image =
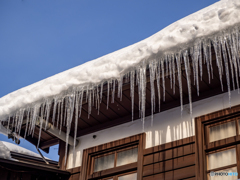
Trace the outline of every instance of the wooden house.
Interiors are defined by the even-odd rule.
[[[70,172],[72,180],[169,180],[183,179],[188,180],[219,179],[236,179],[240,177],[236,172],[240,172],[240,118],[240,103],[239,86],[240,64],[240,5],[238,0],[222,0],[171,25],[152,36],[140,42],[44,80],[10,94],[0,99],[0,118],[3,128],[14,134],[18,134],[45,152],[49,152],[49,147],[59,143],[59,169]]]

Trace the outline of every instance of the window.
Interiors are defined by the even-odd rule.
[[[229,137],[236,136],[236,125],[235,121],[231,121],[229,122],[221,123],[221,124],[213,126],[209,128],[209,142],[213,142],[219,140],[224,139]]]
[[[135,147],[132,147],[124,149],[116,150],[112,152],[102,155],[98,156],[94,156],[94,170],[93,172],[101,171],[104,170],[120,166],[132,163],[137,162],[138,154],[138,149],[135,145]]]
[[[90,148],[83,151],[83,156],[81,176],[81,180],[91,180],[95,179],[102,180],[137,180],[138,177],[142,177],[143,157],[143,150],[145,146],[144,141],[145,143],[145,133],[144,133],[118,140]]]
[[[237,165],[236,148],[234,147],[229,148],[231,149],[221,150],[217,152],[213,152],[207,155],[207,168],[208,178],[209,180],[216,179],[216,177],[219,178],[219,177],[210,176],[210,172],[232,172],[237,172]],[[228,177],[224,176],[223,179],[236,179],[236,176],[230,177]]]
[[[240,178],[240,176],[236,176],[238,172],[240,174],[240,136],[239,132],[240,128],[240,106],[238,106],[228,109],[217,112],[212,113],[195,119],[196,131],[196,149],[196,157],[197,155],[196,164],[198,171],[196,173],[196,179],[221,180],[231,180]],[[211,176],[212,172],[217,173],[221,173],[230,174],[235,173],[231,176],[217,176]]]

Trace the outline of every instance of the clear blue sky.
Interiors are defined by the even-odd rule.
[[[209,5],[218,1],[216,0],[124,0],[0,0],[0,97],[18,89],[83,63],[137,42],[148,37],[174,22]],[[57,147],[53,147],[47,157],[58,161],[57,151]],[[35,147],[26,142],[22,141],[21,146],[35,151]],[[0,134],[0,140],[7,140],[4,136]]]

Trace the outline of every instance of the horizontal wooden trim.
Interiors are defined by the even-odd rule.
[[[40,164],[36,164],[28,162],[26,162],[14,161],[0,158],[0,164],[4,165],[5,164],[11,164],[11,167],[15,168],[13,167],[15,166],[22,167],[26,167],[30,169],[35,169],[51,172],[57,173],[65,175],[70,175],[70,173],[66,171],[60,170],[53,166],[46,165]]]
[[[216,121],[216,122],[228,119],[231,119],[240,115],[240,106],[238,105],[236,106],[222,110],[218,111],[205,115],[197,117],[194,119],[198,120],[200,119],[202,123],[212,123]]]
[[[194,177],[192,177],[184,179],[185,180],[196,180],[196,179],[195,175]]]
[[[12,158],[14,158],[20,161],[25,161],[35,163],[46,164],[44,160],[40,157],[37,157],[23,154],[11,151],[10,151]],[[58,167],[58,163],[57,161],[49,160],[51,159],[46,159],[49,163],[50,165]]]
[[[88,179],[90,180],[99,179],[100,177],[103,178],[108,176],[112,176],[122,173],[129,171],[133,171],[137,169],[137,162],[136,162],[134,163],[133,163],[117,167],[101,171],[93,173],[92,175],[88,175]]]
[[[122,139],[112,142],[103,144],[98,146],[86,149],[89,155],[90,154],[97,152],[100,153],[100,152],[105,151],[109,149],[114,147],[115,149],[118,146],[125,146],[134,145],[138,144],[138,142],[142,134],[137,134],[139,135],[136,135]]]
[[[50,139],[46,141],[41,142],[39,146],[39,148],[44,149],[51,147],[51,146],[59,144],[59,139],[57,138],[54,138]]]
[[[187,145],[187,144],[191,144],[195,143],[195,136],[191,136],[193,137],[190,137],[179,140],[171,142],[157,146],[146,149],[144,149],[143,154],[146,155],[158,152],[168,150],[166,149],[171,149]]]
[[[195,176],[195,166],[193,166],[195,165],[179,169],[173,171],[169,171],[164,173],[156,174],[151,176],[143,177],[143,180],[162,180],[160,179],[169,180],[173,180],[186,179],[191,178]]]
[[[191,154],[191,155],[184,156],[179,158],[169,160],[160,162],[158,163],[151,164],[143,167],[143,176],[147,176],[160,173],[177,169],[183,168],[188,166],[195,165],[195,154]]]
[[[183,146],[172,149],[167,150],[144,156],[144,160],[143,164],[146,165],[163,161],[168,160],[175,158],[182,157],[180,156],[185,156],[190,154],[194,154],[195,152],[195,144],[190,144]]]
[[[215,171],[214,172],[222,170],[223,172],[226,168],[227,169],[234,167],[237,167],[237,164],[232,164],[230,165],[221,167],[209,170],[207,170],[207,173],[210,173],[211,171]]]
[[[72,176],[68,179],[71,180],[79,180],[80,178],[80,173],[78,173],[71,175]]]
[[[234,145],[240,143],[240,135],[232,137],[231,137],[224,139],[212,142],[206,145],[205,145],[204,149],[205,148],[204,150],[207,152],[215,150],[229,146]]]
[[[79,173],[81,172],[81,166],[77,167],[70,169],[68,169],[66,170],[72,174]]]

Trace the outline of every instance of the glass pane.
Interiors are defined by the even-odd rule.
[[[231,121],[231,122],[226,123],[215,126],[209,128],[209,142],[211,142],[223,139],[234,136],[236,136],[236,126],[235,121]]]
[[[137,180],[137,173],[133,173],[135,174],[130,174],[118,177],[118,180]]]
[[[95,172],[111,168],[115,167],[114,166],[114,160],[115,154],[110,154],[112,155],[108,155],[98,158],[96,158],[94,164],[94,172]]]
[[[206,157],[208,157],[208,170],[209,170],[221,167],[230,165],[235,164],[236,164],[236,149],[234,148],[235,149],[231,149],[215,153],[211,154],[210,154]]]
[[[226,169],[214,172],[214,173],[218,173],[223,172],[223,173],[222,177],[221,175],[213,174],[213,172],[209,173],[208,176],[208,180],[234,180],[238,179],[238,177],[236,173],[237,171],[237,167],[233,167],[233,168]],[[226,172],[228,173],[227,177],[225,173]]]
[[[119,166],[135,162],[137,162],[138,154],[138,148],[132,148],[134,149],[125,150],[127,151],[122,151],[118,153],[117,154],[117,166]]]

